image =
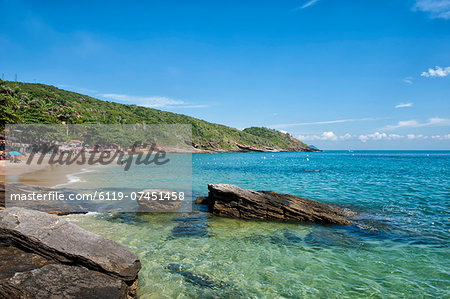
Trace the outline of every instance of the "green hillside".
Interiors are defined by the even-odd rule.
[[[279,131],[272,129],[261,127],[251,127],[243,130],[243,132],[251,134],[262,138],[268,140],[273,143],[276,147],[285,148],[289,151],[294,151],[298,148],[305,148],[310,147],[302,142],[296,139],[287,133],[283,133]]]
[[[221,151],[313,151],[310,147],[288,135],[275,130],[252,127],[242,131],[234,128],[208,122],[184,115],[133,105],[128,105],[105,101],[77,93],[42,84],[24,83],[5,81],[0,80],[0,109],[2,113],[0,117],[1,125],[12,123],[42,123],[55,124],[59,123],[112,124],[133,124],[137,123],[158,124],[192,124],[193,147],[200,150]]]

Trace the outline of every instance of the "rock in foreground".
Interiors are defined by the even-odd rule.
[[[0,270],[11,275],[0,276],[0,294],[22,294],[21,297],[32,298],[38,293],[41,298],[54,296],[68,298],[92,297],[101,298],[125,298],[134,294],[137,283],[137,276],[141,266],[140,262],[136,255],[123,246],[117,243],[85,230],[71,223],[65,219],[45,213],[18,208],[10,208],[0,212],[0,243],[4,246],[0,253],[1,257]]]
[[[343,209],[316,201],[295,196],[288,194],[282,194],[271,191],[257,191],[245,189],[232,185],[226,184],[208,184],[209,193],[208,197],[201,200],[201,202],[208,205],[209,211],[216,215],[221,216],[246,219],[253,219],[292,222],[307,222],[325,224],[329,224],[348,225],[353,223],[349,218],[353,213]]]

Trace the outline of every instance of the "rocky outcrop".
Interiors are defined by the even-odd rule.
[[[303,198],[288,194],[282,194],[271,191],[254,191],[227,184],[208,184],[209,193],[208,197],[197,201],[208,205],[209,211],[216,215],[221,216],[246,219],[251,219],[293,222],[307,222],[325,224],[329,224],[348,225],[353,223],[350,217],[355,215],[350,211],[327,204],[312,200]]]
[[[44,200],[15,200],[11,199],[11,194],[26,196],[33,194],[50,194],[51,192],[55,192],[55,189],[46,187],[36,186],[19,183],[8,183],[7,193],[4,186],[0,185],[0,208],[10,208],[15,207],[44,212],[57,215],[83,214],[96,208],[92,206],[95,203],[88,201],[66,201]],[[58,189],[58,193],[63,193],[67,196],[74,191]]]
[[[138,212],[141,213],[164,212],[180,212],[182,208],[182,201],[178,192],[176,192],[170,189],[148,189],[142,191],[138,193],[136,200],[138,204]]]
[[[244,152],[278,152],[281,150],[277,149],[269,147],[255,147],[257,146],[238,144],[240,143],[235,142],[235,144],[239,150],[239,151]]]
[[[137,283],[137,276],[141,266],[140,262],[136,255],[123,246],[117,243],[85,230],[60,217],[41,212],[28,210],[20,208],[10,208],[0,211],[0,255],[2,256],[0,266],[0,294],[23,295],[17,296],[24,298],[47,298],[52,296],[68,298],[124,298],[135,295]]]
[[[129,293],[127,284],[121,280],[97,271],[90,270],[84,267],[61,264],[33,253],[26,252],[14,247],[6,247],[0,246],[0,252],[2,259],[0,259],[0,298],[127,298]]]

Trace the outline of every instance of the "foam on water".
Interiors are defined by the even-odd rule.
[[[52,187],[50,188],[59,188],[64,186],[68,186],[73,184],[81,182],[86,182],[81,180],[80,176],[86,173],[96,172],[92,169],[87,169],[83,168],[80,172],[78,172],[71,174],[67,174],[66,176],[67,182],[55,185]]]

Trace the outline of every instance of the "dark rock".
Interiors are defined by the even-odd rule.
[[[27,292],[19,286],[11,285],[4,281],[0,281],[0,298],[5,298],[12,299],[16,298],[25,299],[34,299],[35,297],[31,294]]]
[[[24,273],[19,273],[9,280],[12,285],[20,286],[27,292],[31,293],[37,298],[49,298],[53,297],[68,298],[126,298],[127,294],[127,285],[121,280],[96,271],[92,271],[83,267],[73,266],[58,264],[48,264],[39,269]]]
[[[33,270],[41,267],[48,263],[49,260],[37,254],[23,251],[23,250],[16,248],[12,246],[0,246],[0,281],[13,277],[15,273],[20,272],[25,272]]]
[[[58,262],[81,266],[100,272],[117,279],[122,280],[130,285],[136,281],[141,265],[137,256],[122,245],[85,230],[60,217],[41,212],[28,210],[20,208],[10,208],[0,212],[0,243],[13,246]]]
[[[149,189],[141,191],[143,195],[140,199],[139,196],[136,200],[139,207],[138,212],[142,213],[153,212],[180,212],[182,207],[181,201],[179,199],[179,193],[169,189]]]
[[[0,258],[0,298],[128,298],[136,296],[137,276],[141,266],[139,260],[136,255],[123,246],[119,244],[95,234],[88,232],[60,217],[37,211],[33,211],[20,208],[8,208],[0,212]]]
[[[14,276],[0,283],[0,289],[10,298],[88,298],[127,298],[128,288],[125,282],[121,280],[96,271],[93,271],[83,267],[49,263],[41,267],[29,271],[16,273]]]
[[[313,200],[302,198],[288,194],[282,194],[271,191],[254,191],[227,184],[208,184],[209,193],[207,201],[209,211],[216,215],[221,216],[246,219],[254,219],[293,222],[307,222],[325,224],[329,224],[348,225],[354,222],[348,218],[355,213]]]
[[[208,202],[208,197],[198,196],[195,201],[196,204],[207,204]]]

